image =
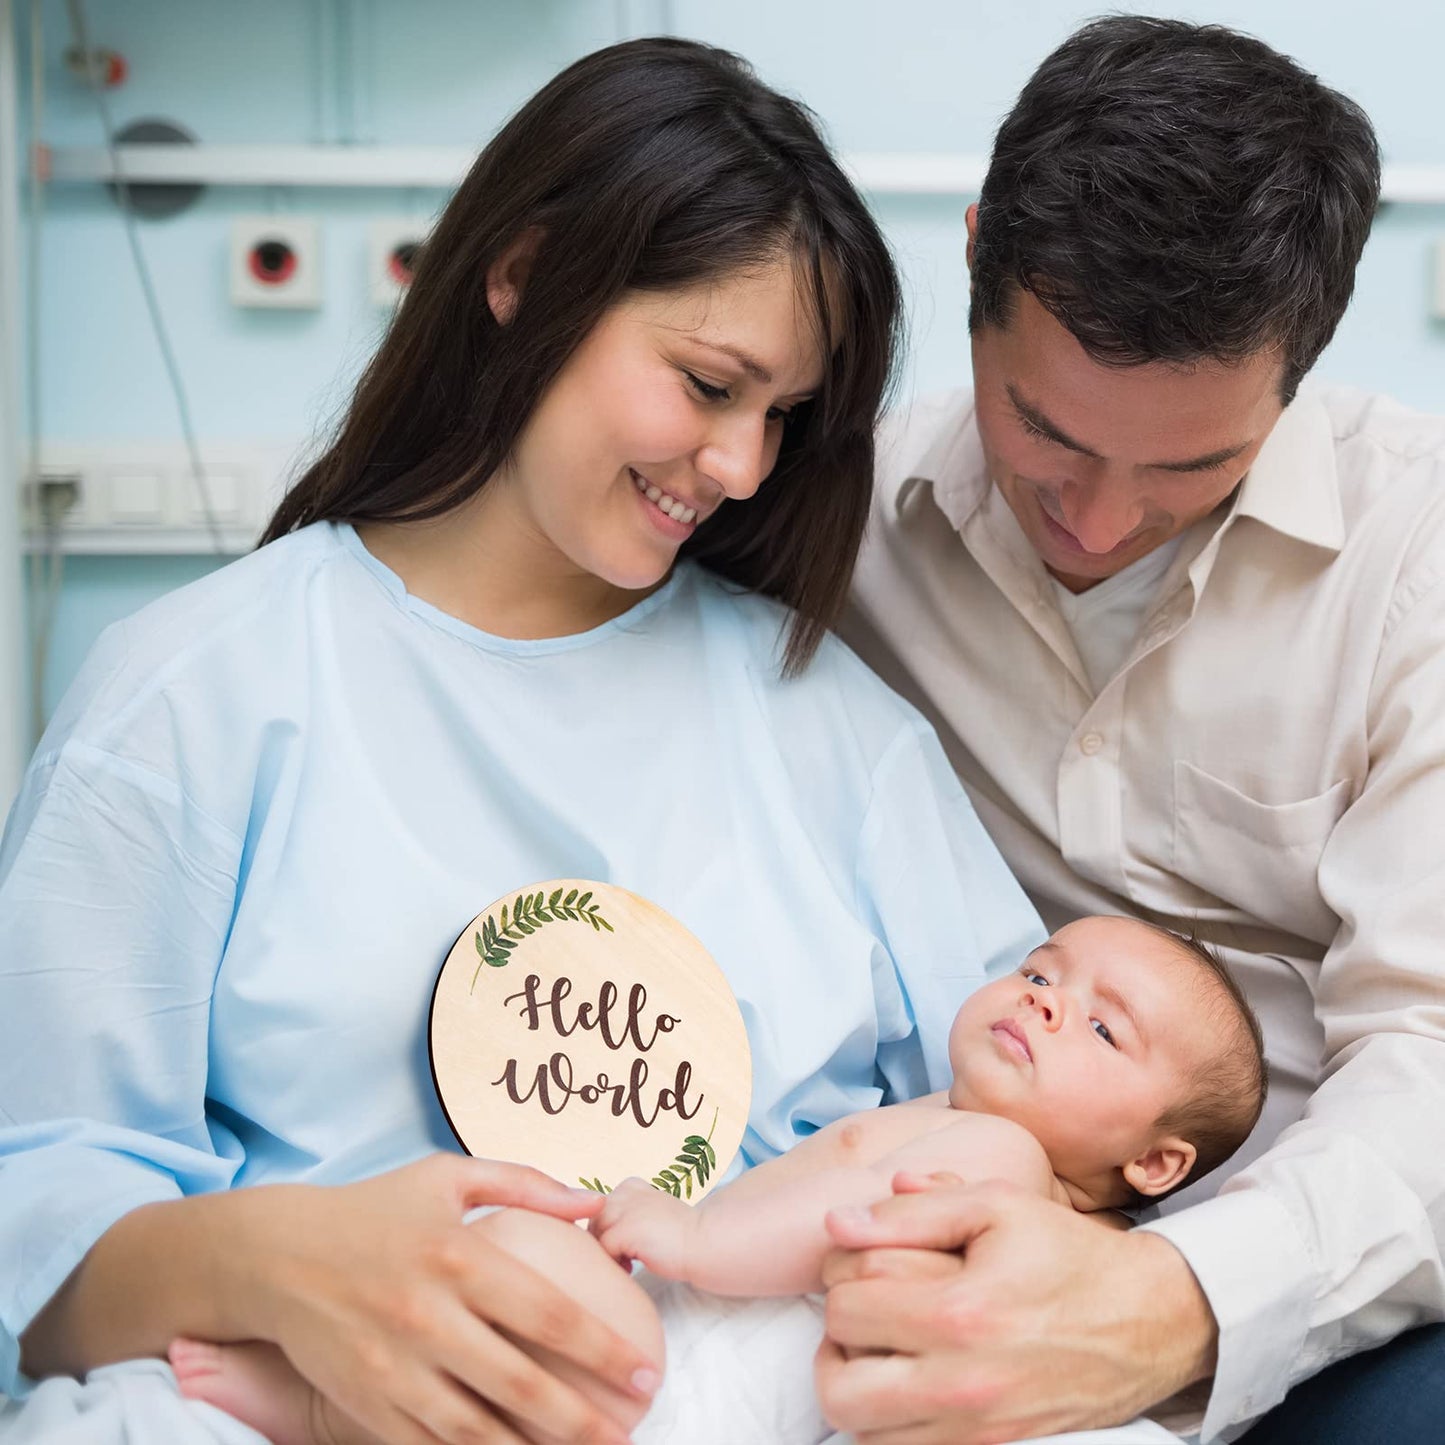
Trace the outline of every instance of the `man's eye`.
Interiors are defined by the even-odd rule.
[[[1091,1025],[1097,1034],[1112,1047],[1117,1048],[1118,1046],[1113,1036],[1108,1028],[1101,1020],[1093,1019]]]
[[[684,371],[687,380],[700,396],[709,401],[726,400],[729,394],[726,387],[718,387],[706,382],[689,371]]]

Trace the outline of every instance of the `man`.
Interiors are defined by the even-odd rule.
[[[1222,1192],[1216,1175],[1158,1222],[1117,1234],[1059,1208],[956,1182],[910,1181],[862,1221],[838,1220],[819,1386],[831,1419],[869,1445],[961,1445],[1118,1424],[1193,1386],[1205,1439],[1234,1439],[1310,1376],[1250,1441],[1437,1441],[1445,1413],[1445,1330],[1445,1283],[1439,1240],[1445,1228],[1445,424],[1359,393],[1296,391],[1343,314],[1379,195],[1377,142],[1360,109],[1260,43],[1223,29],[1120,16],[1086,26],[1044,61],[1002,127],[968,234],[974,391],[900,415],[885,436],[873,525],[857,581],[851,642],[932,718],[982,817],[1051,928],[1082,913],[1129,913],[1215,942],[1261,1016],[1269,1046],[1272,1102]]]

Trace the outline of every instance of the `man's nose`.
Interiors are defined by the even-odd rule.
[[[1059,498],[1065,525],[1088,552],[1099,555],[1109,553],[1135,531],[1143,517],[1144,505],[1132,486],[1113,478],[1098,477],[1065,489]]]

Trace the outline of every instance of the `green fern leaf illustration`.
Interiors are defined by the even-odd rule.
[[[518,895],[511,904],[503,904],[498,919],[488,915],[479,931],[474,932],[474,944],[479,960],[468,991],[473,991],[482,966],[501,967],[506,965],[513,950],[527,937],[535,934],[542,925],[562,921],[586,921],[597,931],[615,932],[611,924],[601,915],[599,905],[594,903],[589,911],[581,906],[592,898],[590,891],[578,899],[577,890],[570,890],[564,899],[560,887],[548,898],[543,891]]]
[[[660,1170],[651,1180],[654,1187],[681,1199],[685,1188],[687,1198],[692,1199],[694,1183],[703,1188],[716,1167],[716,1156],[710,1143],[719,1116],[716,1108],[708,1136],[688,1135],[677,1153],[673,1164]]]

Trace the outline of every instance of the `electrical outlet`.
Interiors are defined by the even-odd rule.
[[[212,517],[208,519],[187,448],[173,442],[117,441],[78,444],[50,443],[42,449],[40,470],[56,498],[73,494],[76,502],[59,517],[58,538],[63,552],[93,554],[208,554],[217,550],[211,520],[227,554],[248,552],[282,494],[295,463],[295,443],[203,443],[201,460]],[[25,488],[27,545],[32,551],[48,551],[55,541],[38,506],[39,490],[33,483]]]
[[[154,527],[164,522],[167,512],[168,489],[166,476],[162,470],[149,465],[109,468],[104,480],[104,502],[108,522],[119,527]]]
[[[320,226],[314,219],[251,216],[237,218],[232,222],[231,243],[230,291],[233,304],[244,307],[303,309],[318,309],[322,303],[321,281]]]
[[[26,491],[28,525],[36,531],[56,531],[64,525],[68,517],[79,508],[84,494],[83,478],[79,471],[62,471],[42,468],[38,476],[27,484]]]
[[[396,305],[410,285],[417,257],[426,238],[427,226],[414,220],[400,219],[384,219],[372,222],[370,229],[368,284],[371,301],[376,306],[389,309]]]

